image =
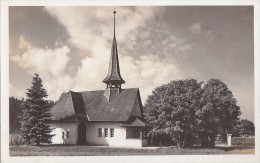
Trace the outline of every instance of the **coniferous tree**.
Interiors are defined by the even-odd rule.
[[[46,90],[43,88],[42,81],[38,74],[35,74],[32,81],[32,85],[30,89],[27,89],[26,96],[26,101],[23,106],[23,114],[21,124],[21,129],[20,131],[21,135],[25,141],[29,144],[38,145],[46,143],[51,143],[51,137],[54,136],[50,134],[52,130],[52,129],[48,123],[49,122],[51,118],[51,114],[49,112],[49,104],[47,100],[44,99],[48,96],[48,95]]]

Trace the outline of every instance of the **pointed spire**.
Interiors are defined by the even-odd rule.
[[[115,37],[115,17],[116,11],[115,10],[113,11],[114,15],[114,39]]]
[[[121,88],[121,84],[124,84],[125,82],[122,78],[120,72],[119,60],[118,55],[116,39],[115,32],[115,17],[116,11],[113,11],[114,15],[114,33],[112,45],[111,54],[109,65],[109,67],[107,77],[102,81],[107,84],[107,88],[115,87],[117,88]]]

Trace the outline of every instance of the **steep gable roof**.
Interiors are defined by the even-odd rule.
[[[92,91],[78,92],[74,92],[70,91],[69,93],[63,94],[59,101],[51,108],[51,112],[53,115],[53,120],[60,121],[75,121],[79,120],[100,121],[127,121],[131,116],[132,110],[134,109],[134,105],[136,98],[140,98],[140,96],[138,88],[133,88],[129,89],[122,89],[120,94],[114,94],[110,101],[108,102],[104,95],[105,90]],[[142,113],[142,104],[140,103],[139,105]],[[139,103],[142,100],[138,99]]]
[[[138,89],[122,89],[120,94],[118,95],[114,95],[110,102],[108,102],[104,95],[104,91],[100,91],[84,92],[82,93],[83,99],[85,106],[86,113],[88,116],[90,121],[126,121],[129,117],[133,108],[134,102],[138,92]]]
[[[82,99],[80,94],[75,92],[70,91],[67,93],[63,93],[60,98],[59,101],[54,104],[50,111],[52,116],[52,120],[57,121],[79,121],[79,120],[83,121],[87,120],[87,118],[84,112],[84,107]]]

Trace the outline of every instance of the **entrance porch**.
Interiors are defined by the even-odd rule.
[[[148,124],[139,118],[133,118],[129,120],[128,123],[124,124],[121,124],[121,126],[126,128],[126,139],[129,144],[136,144],[133,146],[136,146],[143,147],[148,145],[148,141],[147,134],[149,130],[152,126]]]

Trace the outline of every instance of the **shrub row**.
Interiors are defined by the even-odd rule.
[[[22,138],[19,134],[10,134],[9,137],[9,145],[12,146],[22,145],[25,144],[24,140]]]
[[[244,146],[255,146],[255,138],[241,137],[232,137],[231,144],[231,145]]]

